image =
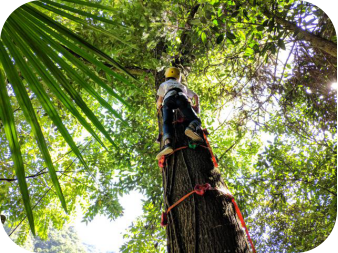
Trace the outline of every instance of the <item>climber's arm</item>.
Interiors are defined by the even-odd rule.
[[[197,94],[196,93],[193,97],[194,103],[194,105],[192,106],[196,113],[199,113],[200,112],[199,103],[199,98]]]
[[[192,105],[192,108],[196,111],[194,112],[199,113],[199,96],[194,92],[188,88],[187,87],[187,91],[188,97],[189,97],[194,101],[194,105]]]
[[[162,96],[159,96],[157,100],[157,109],[158,109],[162,106],[163,98]]]

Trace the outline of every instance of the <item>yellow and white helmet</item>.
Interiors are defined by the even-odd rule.
[[[181,75],[180,72],[180,70],[178,68],[174,67],[169,67],[171,68],[167,68],[165,72],[165,78],[169,78],[172,77],[176,79],[177,80],[179,80]]]

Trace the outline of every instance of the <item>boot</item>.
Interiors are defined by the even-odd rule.
[[[201,136],[196,132],[197,127],[199,127],[200,123],[196,121],[194,121],[189,124],[189,125],[185,130],[185,135],[192,139],[194,141],[202,142],[203,140]]]
[[[172,149],[171,143],[167,143],[169,144],[164,145],[161,151],[157,154],[156,159],[159,160],[163,155],[167,155],[173,152],[173,147]]]

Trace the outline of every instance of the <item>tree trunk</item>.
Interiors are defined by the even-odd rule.
[[[219,191],[213,190],[209,190],[202,196],[193,194],[171,210],[168,214],[168,224],[166,229],[167,237],[168,253],[174,253],[178,252],[185,253],[191,253],[195,252],[204,253],[221,253],[250,252],[249,246],[244,229],[242,227],[230,198]],[[221,177],[220,172],[213,164],[209,150],[203,147],[196,147],[196,149],[186,148],[178,151],[166,158],[166,165],[162,172],[163,176],[164,197],[166,209],[177,201],[186,194],[192,191],[197,184],[203,184],[208,183],[213,187],[220,189],[227,189]],[[173,141],[174,149],[180,147],[188,145],[188,137],[184,135],[185,123],[175,124],[175,138]]]

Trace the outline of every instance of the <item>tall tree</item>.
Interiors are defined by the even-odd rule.
[[[160,210],[168,207],[163,206],[161,176],[154,160],[158,147],[154,142],[156,137],[155,83],[161,82],[163,68],[173,63],[183,70],[185,83],[201,96],[201,119],[210,132],[209,138],[214,152],[219,158],[219,171],[235,197],[259,251],[270,252],[299,252],[313,248],[325,240],[333,226],[336,214],[336,91],[331,89],[331,83],[336,82],[336,58],[326,53],[263,13],[265,7],[274,14],[309,32],[336,43],[336,36],[331,22],[321,10],[307,2],[289,1],[240,1],[121,1],[101,0],[100,5],[91,1],[55,0],[29,5],[61,25],[54,26],[45,19],[35,17],[38,13],[21,10],[11,17],[8,24],[21,27],[11,37],[11,30],[5,29],[7,40],[18,42],[4,47],[6,54],[23,82],[43,133],[70,214],[74,214],[76,203],[80,202],[88,222],[97,214],[102,213],[114,218],[122,213],[117,197],[134,189],[141,191],[146,197],[144,204],[144,215],[134,222],[126,236],[129,240],[122,248],[122,252],[164,252],[166,247],[165,230],[159,225]],[[68,217],[60,208],[60,204],[37,144],[30,134],[30,125],[25,120],[25,114],[10,87],[6,87],[13,113],[32,202],[37,234],[47,234],[46,221],[50,220],[57,228],[66,223]],[[29,229],[20,200],[20,193],[8,145],[3,130],[0,134],[0,154],[1,214],[5,215],[8,223],[22,237],[15,240],[21,244]],[[84,137],[81,117],[87,117],[83,112],[83,107],[75,104],[71,112],[79,111],[78,117],[73,118],[65,105],[47,84],[60,84],[61,72],[67,79],[69,84],[84,100],[119,148],[105,151],[100,142],[109,147],[109,140],[101,139],[102,131],[97,132],[98,138]],[[77,147],[89,167],[78,161],[52,121],[27,82],[38,84],[34,77],[44,89],[71,136],[78,142]],[[181,158],[200,152],[207,167],[212,171],[209,153],[199,146],[196,151],[186,148],[170,158],[182,162],[180,174],[195,166]],[[124,72],[106,56],[111,56],[138,76],[137,88],[124,82],[118,82],[112,71]],[[104,108],[95,96],[90,96],[90,86],[128,122],[127,127]],[[208,191],[205,196],[191,196],[181,204],[192,207],[193,198],[202,202],[214,199],[215,191]],[[107,83],[134,110],[119,109],[124,103],[102,86]],[[84,40],[74,41],[77,37],[59,35],[57,28],[65,27]],[[88,53],[88,43],[106,54]],[[18,68],[20,58],[29,68]],[[31,41],[38,44],[41,49],[28,46]],[[191,10],[198,5],[198,9],[190,20]],[[62,85],[63,99],[69,95]],[[180,205],[172,209],[173,215],[180,210]],[[94,130],[97,126],[89,119],[89,124]],[[52,74],[50,60],[56,64]],[[197,231],[191,238],[197,238],[201,231]],[[178,139],[184,146],[186,138]],[[183,192],[174,192],[178,198]],[[177,200],[170,199],[166,206]],[[21,57],[14,57],[15,50]],[[48,53],[47,59],[41,52]],[[187,191],[192,190],[194,181]]]

